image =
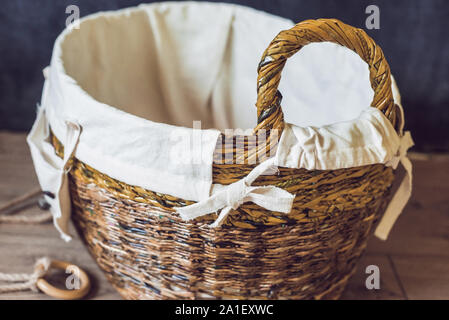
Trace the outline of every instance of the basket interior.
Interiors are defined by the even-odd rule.
[[[256,90],[257,66],[263,51],[278,32],[291,26],[291,21],[239,6],[219,4],[178,4],[145,5],[138,8],[94,15],[83,20],[80,27],[68,33],[61,44],[62,54],[61,58],[66,72],[93,99],[146,119],[179,126],[192,127],[192,122],[200,120],[202,128],[215,128],[221,130],[228,128],[252,129],[256,123]],[[370,106],[373,97],[367,65],[351,50],[329,43],[309,44],[287,62],[279,89],[283,95],[283,105],[286,121],[301,126],[321,126],[357,118],[362,110]]]

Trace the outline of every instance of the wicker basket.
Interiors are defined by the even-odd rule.
[[[247,203],[234,210],[223,225],[217,228],[205,226],[217,218],[217,214],[211,214],[185,223],[173,209],[193,203],[175,197],[150,191],[115,180],[74,158],[70,178],[70,187],[74,224],[96,261],[113,285],[123,297],[130,299],[323,299],[338,299],[366,246],[367,240],[386,205],[390,188],[394,177],[393,169],[380,164],[338,170],[314,171],[280,168],[278,175],[263,175],[253,185],[275,185],[296,195],[291,214],[283,215],[265,210],[252,203]],[[303,21],[289,30],[280,32],[265,51],[258,68],[258,123],[255,132],[261,129],[283,129],[283,115],[280,105],[281,96],[277,89],[286,60],[307,44],[314,42],[334,42],[355,51],[369,66],[371,84],[375,94],[372,106],[381,110],[388,117],[395,127],[399,127],[397,110],[392,97],[390,71],[382,51],[365,32],[333,19]],[[226,153],[240,154],[237,149],[227,150],[218,142],[213,167],[213,182],[226,185],[237,181],[249,173],[254,165],[220,163]],[[268,154],[269,148],[276,148],[277,139],[251,145],[245,138],[244,153],[246,160],[257,154]],[[58,154],[63,155],[63,145],[53,136],[52,140]],[[232,138],[221,136],[222,140]]]

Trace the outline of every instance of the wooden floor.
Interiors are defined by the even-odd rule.
[[[383,242],[374,238],[370,241],[367,252],[360,262],[358,270],[350,282],[342,298],[347,299],[449,299],[449,156],[432,156],[413,154],[412,158],[414,165],[414,192],[411,200],[395,226],[387,242]],[[47,256],[61,260],[67,260],[84,268],[92,278],[94,288],[87,298],[92,299],[121,299],[107,281],[78,238],[68,244],[61,240],[51,223],[41,225],[26,225],[0,224],[0,272],[30,272],[36,259],[43,256]],[[0,205],[5,202],[36,187],[37,182],[28,149],[25,142],[25,134],[0,133]],[[380,270],[381,288],[377,290],[368,290],[365,286],[365,268],[369,265],[377,265]],[[0,299],[50,299],[45,294],[27,291],[0,295]],[[25,210],[30,214],[40,211],[35,205]]]

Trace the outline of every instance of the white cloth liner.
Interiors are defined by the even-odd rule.
[[[65,241],[69,241],[71,238],[68,234],[67,230],[71,207],[67,175],[71,168],[68,166],[68,162],[72,155],[78,143],[81,130],[80,126],[76,122],[66,121],[67,129],[67,134],[64,140],[65,151],[63,160],[57,156],[49,138],[50,136],[49,127],[45,115],[45,108],[39,107],[37,113],[37,118],[27,139],[31,152],[32,158],[37,170],[36,171],[38,179],[43,191],[47,194],[46,199],[50,205],[53,216],[54,224]]]
[[[251,187],[251,182],[267,168],[273,165],[314,169],[333,169],[380,163],[394,166],[402,158],[410,178],[380,224],[383,239],[408,198],[411,185],[411,168],[404,158],[412,140],[399,137],[383,114],[377,110],[369,107],[373,94],[369,84],[366,64],[352,51],[333,44],[308,45],[287,63],[280,86],[284,96],[283,107],[288,121],[275,157],[257,167],[250,176],[231,186],[212,186],[212,160],[219,129],[254,127],[256,118],[254,105],[257,63],[264,49],[278,32],[294,25],[291,21],[237,5],[184,2],[143,5],[136,8],[96,14],[82,19],[80,29],[67,28],[56,41],[37,119],[28,139],[42,190],[53,192],[57,197],[51,201],[56,226],[66,240],[70,239],[67,228],[70,212],[70,207],[64,169],[67,159],[59,162],[49,150],[48,127],[75,157],[109,176],[129,184],[193,201],[199,201],[196,207],[186,207],[178,212],[186,219],[225,208],[214,226],[219,225],[230,210],[249,200],[272,210],[287,213],[293,196],[281,189],[273,187]],[[203,127],[218,129],[191,130],[192,120],[201,120]],[[395,101],[400,105],[400,97],[394,84]]]

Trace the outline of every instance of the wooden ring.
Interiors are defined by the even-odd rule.
[[[71,290],[69,289],[65,290],[61,289],[55,287],[49,283],[43,278],[39,278],[36,283],[36,286],[43,292],[48,295],[52,297],[61,299],[70,300],[79,299],[85,296],[88,292],[90,288],[90,282],[88,276],[85,271],[77,266],[67,262],[63,261],[56,260],[52,260],[49,268],[54,268],[63,270],[67,271],[69,267],[76,268],[77,271],[75,275],[79,277],[80,284],[80,288]]]

